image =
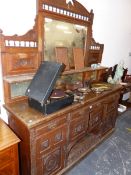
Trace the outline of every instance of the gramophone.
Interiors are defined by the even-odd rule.
[[[73,103],[74,99],[74,95],[73,94],[64,92],[62,89],[54,89],[56,82],[58,78],[64,69],[64,64],[56,62],[47,61],[43,61],[38,69],[25,93],[28,97],[28,100],[29,106],[34,108],[45,114],[49,114],[59,110]]]

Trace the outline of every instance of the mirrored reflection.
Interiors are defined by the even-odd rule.
[[[85,45],[85,41],[87,34],[87,27],[70,23],[64,22],[61,21],[48,18],[45,18],[44,31],[44,60],[57,61],[55,60],[60,61],[59,59],[63,59],[63,60],[67,67],[67,69],[73,67],[74,67],[73,48],[79,48],[84,49]],[[62,60],[61,61],[62,63]]]

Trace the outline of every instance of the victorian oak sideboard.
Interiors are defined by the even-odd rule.
[[[32,108],[28,106],[27,100],[18,101],[11,104],[6,104],[5,107],[9,114],[9,125],[21,140],[19,149],[20,161],[20,167],[21,175],[53,175],[59,173],[61,174],[88,153],[92,150],[104,139],[111,134],[114,129],[117,115],[118,102],[120,96],[121,86],[117,85],[112,85],[112,88],[109,90],[98,94],[93,92],[88,93],[83,101],[74,103],[68,107],[51,114],[45,115]]]
[[[82,83],[90,80],[93,82],[98,82],[103,80],[103,76],[106,72],[108,68],[99,66],[101,62],[104,45],[94,41],[92,29],[94,15],[93,10],[89,11],[81,4],[75,0],[71,1],[61,0],[37,0],[37,12],[34,27],[25,34],[21,36],[15,35],[6,37],[0,29],[0,43],[4,97],[5,107],[8,112],[9,125],[21,140],[19,147],[20,169],[21,175],[52,175],[63,172],[74,164],[94,148],[114,130],[117,113],[118,104],[121,88],[119,85],[112,85],[110,90],[99,93],[89,92],[81,102],[75,102],[71,105],[49,115],[44,115],[36,110],[28,106],[27,97],[24,95],[26,90],[42,61],[53,61],[64,62],[66,67],[65,71],[62,74],[69,80],[72,74],[79,78],[78,74],[80,74],[81,80]],[[58,55],[58,49],[60,46],[60,58]],[[94,64],[95,68],[90,66]],[[66,51],[63,52],[63,47]],[[68,50],[68,57],[66,56]]]

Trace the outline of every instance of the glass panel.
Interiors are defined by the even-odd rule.
[[[83,26],[60,21],[47,18],[45,18],[44,31],[45,29],[44,44],[44,59],[46,60],[55,61],[56,59],[56,48],[67,48],[67,56],[69,64],[70,67],[74,67],[73,50],[74,46],[76,48],[83,48],[84,50],[85,45],[85,41],[87,34],[87,27]],[[66,58],[65,54],[64,56],[64,60]]]
[[[23,82],[12,83],[11,86],[11,98],[17,98],[15,97],[25,96],[25,92],[31,81],[25,81]]]

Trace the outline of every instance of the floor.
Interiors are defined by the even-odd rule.
[[[116,129],[114,133],[91,153],[71,169],[67,172],[66,171],[65,175],[131,175],[131,108],[129,104],[127,111],[120,115],[117,120],[116,125]]]

